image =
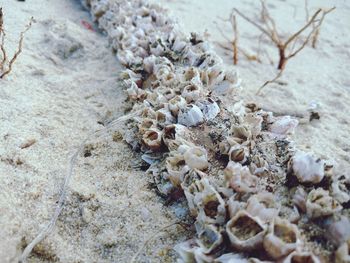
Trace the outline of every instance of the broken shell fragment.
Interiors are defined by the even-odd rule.
[[[205,149],[200,147],[192,147],[185,152],[184,157],[186,164],[193,169],[195,169],[204,170],[208,168],[209,164],[207,158],[207,153]]]
[[[308,217],[311,218],[317,218],[319,217],[331,215],[341,210],[342,208],[340,204],[334,199],[330,196],[328,191],[321,188],[317,188],[317,189],[312,190],[308,195],[306,203],[306,212]]]
[[[220,112],[220,109],[218,105],[215,101],[210,98],[207,98],[209,99],[198,101],[197,100],[196,104],[200,109],[202,112],[204,116],[205,120],[211,120],[215,118]]]
[[[306,153],[301,151],[299,151],[291,158],[293,172],[299,181],[299,182],[304,183],[314,183],[314,184],[318,183],[323,179],[324,175],[324,163],[323,161],[319,159],[315,159],[310,153]]]
[[[264,247],[267,252],[272,258],[277,259],[287,255],[293,251],[298,247],[300,242],[299,237],[299,232],[297,226],[293,224],[289,223],[289,221],[282,219],[276,216],[271,225],[269,226],[267,235],[265,237],[263,243]]]
[[[204,121],[204,117],[203,114],[199,108],[195,105],[189,104],[191,105],[187,105],[186,108],[182,109],[180,109],[178,116],[178,123],[183,125],[187,127],[196,126],[200,124]]]
[[[257,217],[252,216],[244,210],[240,210],[227,224],[226,227],[226,231],[230,240],[232,246],[240,251],[248,251],[260,248],[262,245],[266,230],[266,228],[260,221]]]
[[[343,203],[350,201],[350,175],[348,174],[343,174],[345,175],[336,176],[331,185],[331,193],[332,195],[338,202]]]

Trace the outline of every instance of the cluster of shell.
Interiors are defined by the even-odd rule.
[[[189,212],[195,220],[195,238],[175,246],[180,262],[320,262],[328,261],[349,262],[350,231],[349,212],[349,196],[350,174],[335,176],[330,165],[308,153],[297,151],[288,139],[298,122],[289,116],[275,117],[271,113],[258,109],[255,104],[245,105],[235,96],[240,87],[239,79],[234,71],[225,70],[221,60],[212,50],[209,44],[197,35],[186,36],[158,5],[153,5],[141,0],[82,0],[84,5],[89,8],[100,28],[107,33],[119,60],[128,69],[122,74],[132,111],[140,113],[128,124],[130,129],[124,138],[134,149],[143,152],[142,159],[150,165],[148,172],[155,180],[159,193],[176,198],[186,197]],[[223,105],[221,97],[231,98],[231,105]]]

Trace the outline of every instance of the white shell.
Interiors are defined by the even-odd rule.
[[[312,190],[308,195],[306,205],[306,212],[308,217],[311,218],[317,218],[319,217],[331,215],[341,210],[342,208],[340,204],[329,195],[329,192],[321,188],[319,188]]]
[[[198,248],[196,241],[193,239],[174,245],[174,250],[178,253],[180,262],[189,263],[195,263],[195,257],[194,252],[196,248]]]
[[[258,179],[256,176],[251,174],[248,167],[244,166],[244,167],[239,163],[237,163],[230,161],[224,171],[225,177],[226,180],[231,188],[240,193],[254,193],[257,191],[257,187]]]
[[[169,125],[176,122],[176,120],[171,113],[167,108],[163,108],[157,111],[156,112],[156,119],[159,125],[163,126]]]
[[[343,174],[345,175],[340,175],[332,177],[334,178],[332,183],[331,186],[331,193],[332,195],[338,202],[343,203],[350,201],[350,187],[349,189],[350,183],[350,175],[348,174]]]
[[[340,220],[331,223],[327,230],[328,235],[328,239],[333,241],[333,243],[337,246],[339,246],[345,242],[345,241],[350,240],[350,219],[344,216],[341,216]]]
[[[227,223],[226,227],[226,231],[229,237],[231,243],[233,247],[240,251],[249,251],[255,249],[257,249],[262,246],[264,235],[265,237],[266,228],[260,221],[257,217],[250,216],[245,210],[241,210]]]
[[[176,96],[169,100],[168,107],[171,112],[175,117],[179,115],[178,114],[180,110],[185,108],[187,104],[185,99],[181,96],[177,95]]]
[[[318,183],[323,179],[324,175],[324,161],[323,161],[319,159],[315,159],[310,153],[306,153],[301,151],[298,151],[293,157],[291,161],[292,163],[292,168],[295,175],[299,181],[299,182],[304,183],[314,183],[314,184]]]
[[[295,192],[292,199],[294,205],[295,204],[302,212],[306,212],[306,206],[307,194],[305,190],[301,187],[298,187]]]
[[[274,218],[278,216],[279,210],[275,201],[274,196],[274,195],[268,192],[263,192],[253,195],[248,199],[247,204],[246,210],[250,215],[259,217],[264,223],[271,222]]]
[[[280,135],[285,136],[283,135],[293,134],[296,127],[297,127],[298,123],[298,121],[297,120],[292,118],[289,116],[285,116],[281,117],[273,117],[273,123],[270,125],[269,130],[272,134],[276,135]]]
[[[192,147],[185,152],[184,157],[186,164],[193,169],[195,169],[204,170],[208,168],[209,164],[207,158],[207,153],[205,149],[200,147]]]
[[[154,128],[147,130],[144,134],[142,138],[143,142],[149,149],[153,151],[157,151],[161,148],[162,144],[162,133],[158,130]]]
[[[187,107],[183,109],[180,109],[178,116],[178,123],[183,125],[187,127],[196,126],[200,124],[204,121],[204,117],[203,114],[199,108],[195,105],[189,104],[191,105],[187,105]]]
[[[335,254],[335,263],[349,263],[350,261],[350,239],[346,241],[348,242],[344,242],[337,250]]]
[[[215,263],[249,263],[250,261],[243,256],[239,254],[229,253],[228,254],[224,254],[219,257],[215,259]]]
[[[220,245],[223,241],[223,237],[216,226],[212,225],[204,225],[204,226],[200,233],[198,233],[198,237],[196,240],[199,245],[203,251],[204,254],[207,254],[211,252]]]
[[[204,116],[205,120],[211,120],[215,118],[220,112],[220,109],[218,105],[215,101],[210,98],[207,98],[209,99],[197,101],[196,104],[200,109],[202,112]]]
[[[298,229],[296,225],[292,224],[287,220],[282,219],[276,216],[271,225],[269,226],[267,234],[264,239],[263,244],[265,249],[270,256],[274,259],[278,259],[282,257],[287,255],[293,251],[296,250],[300,243],[299,237],[299,233]]]
[[[185,98],[186,102],[189,103],[197,101],[200,97],[202,92],[202,88],[199,85],[195,84],[190,84],[186,86],[185,86],[182,92],[181,96],[184,98]]]

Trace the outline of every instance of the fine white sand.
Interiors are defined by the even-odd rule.
[[[107,123],[124,114],[123,103],[125,96],[117,79],[121,68],[108,46],[106,37],[83,26],[82,21],[91,22],[87,12],[74,0],[28,0],[24,2],[4,1],[0,4],[4,10],[9,49],[14,50],[18,35],[32,15],[36,22],[25,38],[23,52],[16,63],[13,72],[0,82],[0,262],[16,262],[23,249],[49,221],[54,210],[62,182],[67,170],[69,159],[85,138],[95,131],[103,129]],[[149,187],[148,179],[138,167],[137,158],[128,147],[115,136],[112,141],[112,132],[126,128],[121,123],[102,138],[90,138],[84,152],[80,155],[74,176],[69,186],[66,205],[52,234],[36,247],[29,262],[128,262],[151,236],[165,226],[177,221],[179,216],[173,214],[173,209],[162,204],[162,200]],[[261,96],[256,96],[255,92],[265,81],[271,79],[276,72],[266,55],[261,55],[262,63],[251,62],[240,56],[237,67],[243,80],[242,96],[248,102],[256,102],[263,108],[277,113],[307,116],[308,105],[313,101],[320,105],[320,119],[310,122],[302,120],[294,138],[297,146],[315,152],[318,156],[349,169],[350,133],[349,102],[350,77],[347,72],[350,66],[350,2],[343,0],[329,1],[310,1],[310,13],[317,7],[338,7],[325,19],[316,50],[309,46],[289,62],[281,80],[288,84],[284,86],[273,84],[264,89]],[[196,0],[188,1],[175,1],[157,0],[168,8],[188,32],[194,31],[206,34],[228,66],[232,66],[232,54],[220,48],[216,43],[226,44],[216,25],[220,27],[228,37],[232,38],[231,25],[221,20],[228,17],[234,6],[250,17],[258,16],[260,8],[259,1]],[[304,0],[269,1],[268,6],[280,30],[284,35],[294,31],[305,23]],[[174,261],[172,246],[187,237],[180,226],[172,226],[166,232],[151,240],[141,253],[142,262],[155,262]],[[245,21],[238,19],[240,35],[240,45],[253,55],[257,50],[259,33]],[[263,41],[261,48],[266,50],[276,65],[277,53],[268,41]],[[31,139],[36,141],[28,148],[20,148]]]

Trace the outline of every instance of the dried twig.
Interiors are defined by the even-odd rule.
[[[4,27],[3,18],[3,12],[1,7],[0,9],[0,35],[1,39],[0,46],[1,53],[0,70],[0,78],[2,78],[9,74],[11,71],[14,63],[22,51],[23,42],[25,33],[29,30],[34,20],[33,17],[30,20],[24,31],[21,32],[20,37],[18,44],[17,50],[15,52],[11,60],[8,60],[7,53],[5,47],[5,36],[6,36]]]
[[[238,61],[238,50],[237,46],[238,40],[238,32],[237,27],[236,16],[232,14],[231,19],[231,23],[233,28],[234,34],[234,38],[232,42],[233,56],[234,65],[237,65]]]

